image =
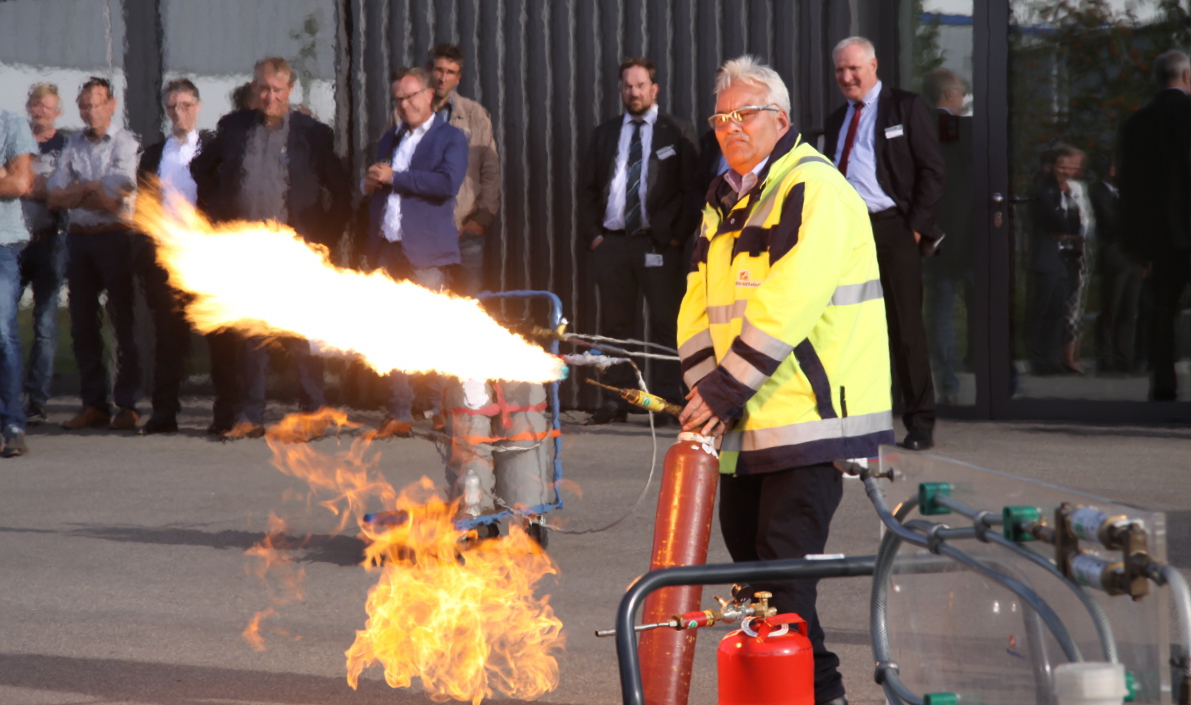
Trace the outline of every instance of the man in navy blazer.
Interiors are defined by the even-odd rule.
[[[343,165],[333,148],[333,133],[328,126],[290,107],[289,99],[297,76],[284,58],[270,57],[256,63],[253,85],[259,108],[233,112],[220,119],[214,139],[189,164],[197,188],[197,206],[214,222],[238,220],[257,221],[274,220],[287,224],[308,242],[332,248],[339,242],[350,211],[350,188]],[[214,418],[208,432],[223,435],[240,425],[242,434],[256,438],[262,436],[269,359],[264,339],[244,340],[233,331],[220,331],[209,335],[215,393]],[[314,411],[325,404],[322,360],[311,353],[307,340],[291,339],[284,341],[298,368],[301,410]]]
[[[421,68],[402,68],[395,71],[390,85],[399,123],[383,135],[378,146],[376,163],[369,167],[362,188],[371,197],[369,238],[366,250],[370,268],[384,268],[394,280],[407,279],[426,288],[440,292],[447,287],[447,267],[460,264],[459,231],[454,216],[456,197],[468,169],[468,142],[464,132],[437,118],[432,109],[433,94],[427,74]],[[411,431],[413,394],[407,373],[395,370],[387,376],[389,391],[386,407],[387,414],[380,427],[378,437],[408,436]],[[434,430],[442,430],[446,423],[441,408],[443,385],[438,375],[430,375],[426,385]]]

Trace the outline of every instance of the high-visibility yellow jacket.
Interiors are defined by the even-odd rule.
[[[791,130],[778,142],[755,187],[733,204],[723,175],[712,183],[677,325],[683,375],[720,419],[736,421],[721,440],[721,473],[757,474],[843,459],[875,456],[880,443],[893,443],[887,324],[874,239],[865,203],[832,164]]]

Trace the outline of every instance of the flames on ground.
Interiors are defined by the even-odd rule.
[[[556,688],[559,670],[557,659],[564,646],[561,621],[554,615],[548,596],[535,596],[540,580],[558,571],[550,557],[519,527],[511,525],[509,535],[483,541],[455,527],[456,504],[444,501],[428,477],[398,493],[381,475],[376,466],[379,454],[369,451],[373,433],[363,433],[331,455],[321,453],[314,444],[289,442],[302,437],[309,426],[343,428],[350,425],[342,411],[328,410],[310,415],[290,415],[266,434],[276,468],[310,484],[312,500],[337,516],[340,530],[355,522],[366,545],[364,567],[380,574],[366,601],[367,621],[346,653],[348,683],[354,688],[364,670],[374,664],[382,665],[386,682],[393,687],[410,687],[417,678],[430,699],[478,702],[498,694],[530,701]],[[300,596],[294,563],[278,551],[295,547],[278,538],[285,527],[273,518],[267,538],[250,551],[276,605]],[[254,648],[264,648],[262,622],[278,615],[271,609],[256,613],[243,635]],[[363,513],[379,507],[407,518],[397,525],[375,526],[363,522]],[[291,636],[273,627],[271,633]],[[269,579],[277,571],[282,579]]]

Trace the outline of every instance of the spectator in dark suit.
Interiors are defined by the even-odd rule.
[[[962,364],[955,333],[954,319],[957,301],[962,310],[967,311],[973,300],[973,268],[972,117],[962,115],[967,88],[963,79],[949,69],[941,68],[929,73],[924,82],[924,98],[935,108],[940,150],[946,165],[946,185],[938,212],[938,224],[946,239],[946,245],[939,248],[937,255],[926,262],[926,283],[931,293],[929,314],[932,356],[940,384],[939,397],[944,404],[958,403],[959,383],[957,372]],[[971,354],[973,325],[968,324],[967,351]]]
[[[468,140],[464,132],[438,117],[432,109],[433,92],[426,72],[418,68],[400,68],[394,74],[390,85],[399,123],[384,134],[379,142],[376,163],[369,167],[362,189],[370,198],[370,223],[367,253],[370,268],[383,268],[395,280],[405,279],[437,292],[447,288],[448,267],[460,264],[459,231],[455,218],[456,196],[468,170]],[[389,393],[386,405],[387,413],[379,428],[378,437],[410,435],[414,394],[407,374],[397,369],[388,375]],[[433,428],[438,432],[446,426],[442,409],[443,383],[437,374],[428,375],[426,387]]]
[[[231,112],[219,121],[214,139],[189,165],[196,184],[198,206],[214,222],[237,220],[262,221],[271,219],[287,224],[310,243],[333,249],[340,241],[350,208],[349,190],[343,165],[334,150],[331,128],[302,112],[291,111],[289,100],[296,77],[285,59],[274,57],[256,63],[254,83],[259,109]],[[240,342],[235,335],[224,333],[215,335],[212,344],[212,374],[216,395],[212,433],[223,434],[233,430],[253,438],[262,436],[269,359],[265,340],[256,337]],[[325,404],[322,361],[311,353],[308,341],[289,338],[283,342],[297,364],[300,388],[300,407],[312,412]],[[242,380],[234,375],[237,352]]]
[[[1155,77],[1161,89],[1151,102],[1129,117],[1122,126],[1119,141],[1121,217],[1128,230],[1122,233],[1122,248],[1136,257],[1151,272],[1153,303],[1149,351],[1152,373],[1150,399],[1157,401],[1170,401],[1178,398],[1175,368],[1175,327],[1179,301],[1191,275],[1191,111],[1191,65],[1186,54],[1179,51],[1168,51],[1155,60]]]
[[[935,400],[923,314],[922,255],[932,255],[944,236],[936,221],[938,206],[944,192],[946,169],[937,138],[938,122],[927,103],[916,94],[885,86],[878,78],[874,45],[863,37],[850,37],[837,44],[833,52],[836,81],[847,102],[831,115],[825,125],[825,150],[867,203],[876,242],[891,342],[894,379],[901,392],[906,436],[902,445],[915,451],[933,447]]]
[[[700,214],[691,207],[697,156],[693,126],[658,110],[654,65],[646,58],[629,58],[620,65],[620,90],[625,112],[596,127],[580,171],[579,198],[581,237],[591,252],[590,261],[599,296],[600,334],[620,339],[631,338],[641,295],[649,308],[650,341],[675,348],[677,316],[684,289],[682,283],[690,261],[683,260],[683,248],[693,232]],[[683,400],[678,362],[654,364],[650,390],[678,404]],[[619,400],[606,402],[592,417],[592,424],[624,419],[627,408]],[[637,388],[637,381],[627,365],[610,367],[605,380],[613,386]]]
[[[1031,220],[1032,228],[1030,244],[1032,278],[1029,333],[1029,341],[1033,373],[1039,375],[1059,374],[1064,371],[1060,358],[1067,326],[1067,316],[1072,288],[1078,284],[1073,278],[1072,260],[1081,244],[1081,221],[1079,208],[1072,197],[1071,181],[1076,175],[1080,156],[1077,150],[1066,145],[1058,145],[1044,155],[1042,173],[1031,201]]]
[[[190,328],[185,316],[186,297],[168,284],[168,273],[157,260],[155,242],[142,234],[138,239],[137,268],[147,303],[153,315],[155,344],[152,400],[153,414],[138,431],[143,435],[178,431],[177,416],[180,410],[179,394],[185,359],[189,352]],[[196,199],[196,185],[188,167],[195,156],[212,141],[214,133],[196,129],[201,103],[198,88],[187,78],[178,78],[169,82],[163,92],[163,102],[171,124],[171,132],[165,139],[146,148],[139,163],[138,180],[141,184],[156,178],[164,198],[181,198],[193,206]]]
[[[1134,343],[1137,317],[1144,271],[1141,264],[1123,250],[1121,241],[1123,233],[1120,217],[1120,197],[1117,185],[1115,162],[1102,171],[1103,178],[1091,186],[1090,197],[1098,229],[1098,269],[1102,278],[1101,299],[1101,310],[1096,319],[1096,334],[1097,374],[1132,372],[1134,365]]]

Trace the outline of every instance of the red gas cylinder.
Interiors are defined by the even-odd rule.
[[[806,621],[796,614],[784,614],[761,619],[747,618],[742,622],[742,628],[729,633],[720,643],[717,656],[719,705],[814,705],[814,672],[812,648],[808,638]]]

